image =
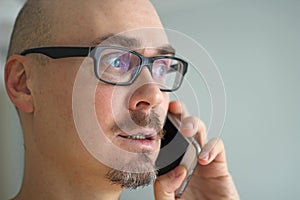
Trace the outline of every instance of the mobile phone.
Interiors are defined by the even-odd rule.
[[[187,173],[186,177],[180,187],[176,190],[175,195],[176,198],[180,198],[185,190],[192,175],[197,165],[198,161],[198,156],[201,151],[200,145],[199,144],[194,137],[188,138],[184,137],[178,130],[180,125],[180,121],[176,117],[171,114],[168,114],[166,121],[163,128],[166,133],[161,141],[161,148],[158,157],[156,161],[156,165],[158,168],[158,177],[172,170],[179,165],[183,165],[187,168]]]

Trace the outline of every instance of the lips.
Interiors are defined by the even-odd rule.
[[[158,141],[158,137],[157,132],[153,129],[138,129],[140,130],[136,130],[124,133],[125,132],[118,134],[117,138],[120,138],[116,141],[120,147],[129,151],[134,152],[152,152],[157,151],[157,148],[159,144]]]
[[[128,139],[139,140],[155,140],[156,138],[156,134],[154,135],[155,134],[148,135],[140,134],[137,134],[133,135],[119,135],[120,137]]]
[[[119,136],[126,139],[141,140],[155,140],[157,137],[157,132],[153,129],[145,129],[147,128],[143,129],[134,130],[124,133],[119,134],[118,136]]]

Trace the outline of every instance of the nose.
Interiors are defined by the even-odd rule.
[[[163,102],[164,95],[157,84],[153,81],[150,73],[146,66],[144,67],[141,73],[135,82],[134,82],[132,86],[133,86],[135,90],[129,100],[129,110],[134,111],[142,111],[148,114],[149,114],[151,110],[159,105]]]

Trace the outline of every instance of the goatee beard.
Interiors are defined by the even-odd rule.
[[[117,184],[121,186],[122,188],[135,189],[142,186],[143,187],[152,184],[156,178],[157,172],[157,170],[150,158],[148,157],[147,153],[142,153],[144,154],[141,154],[143,158],[136,160],[140,160],[134,162],[130,161],[129,164],[124,163],[124,170],[119,170],[111,168],[106,175],[106,178],[111,181],[112,184]],[[135,172],[131,172],[137,170],[131,170],[129,169],[134,167],[137,168],[142,172],[139,173]]]
[[[147,186],[153,183],[156,178],[156,174],[157,174],[155,171],[151,172],[137,173],[120,171],[115,169],[111,169],[106,175],[106,179],[107,178],[114,184],[120,185],[123,188],[131,189],[135,189],[139,187],[142,187]]]

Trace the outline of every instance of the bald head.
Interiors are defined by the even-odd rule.
[[[90,45],[96,38],[100,38],[104,36],[118,34],[125,31],[147,27],[162,27],[160,20],[156,12],[151,3],[147,0],[138,0],[140,1],[132,0],[90,0],[84,1],[80,0],[70,1],[64,0],[59,2],[60,6],[55,11],[55,17],[57,32],[56,39],[57,45]]]
[[[133,0],[88,0],[84,1],[80,0],[54,0],[50,1],[46,0],[28,0],[20,12],[16,20],[11,39],[8,55],[18,54],[25,49],[43,46],[64,45],[90,45],[92,41],[102,36],[114,34],[128,30],[145,27],[161,27],[161,23],[157,14],[151,3],[147,0],[141,0],[137,1]]]

